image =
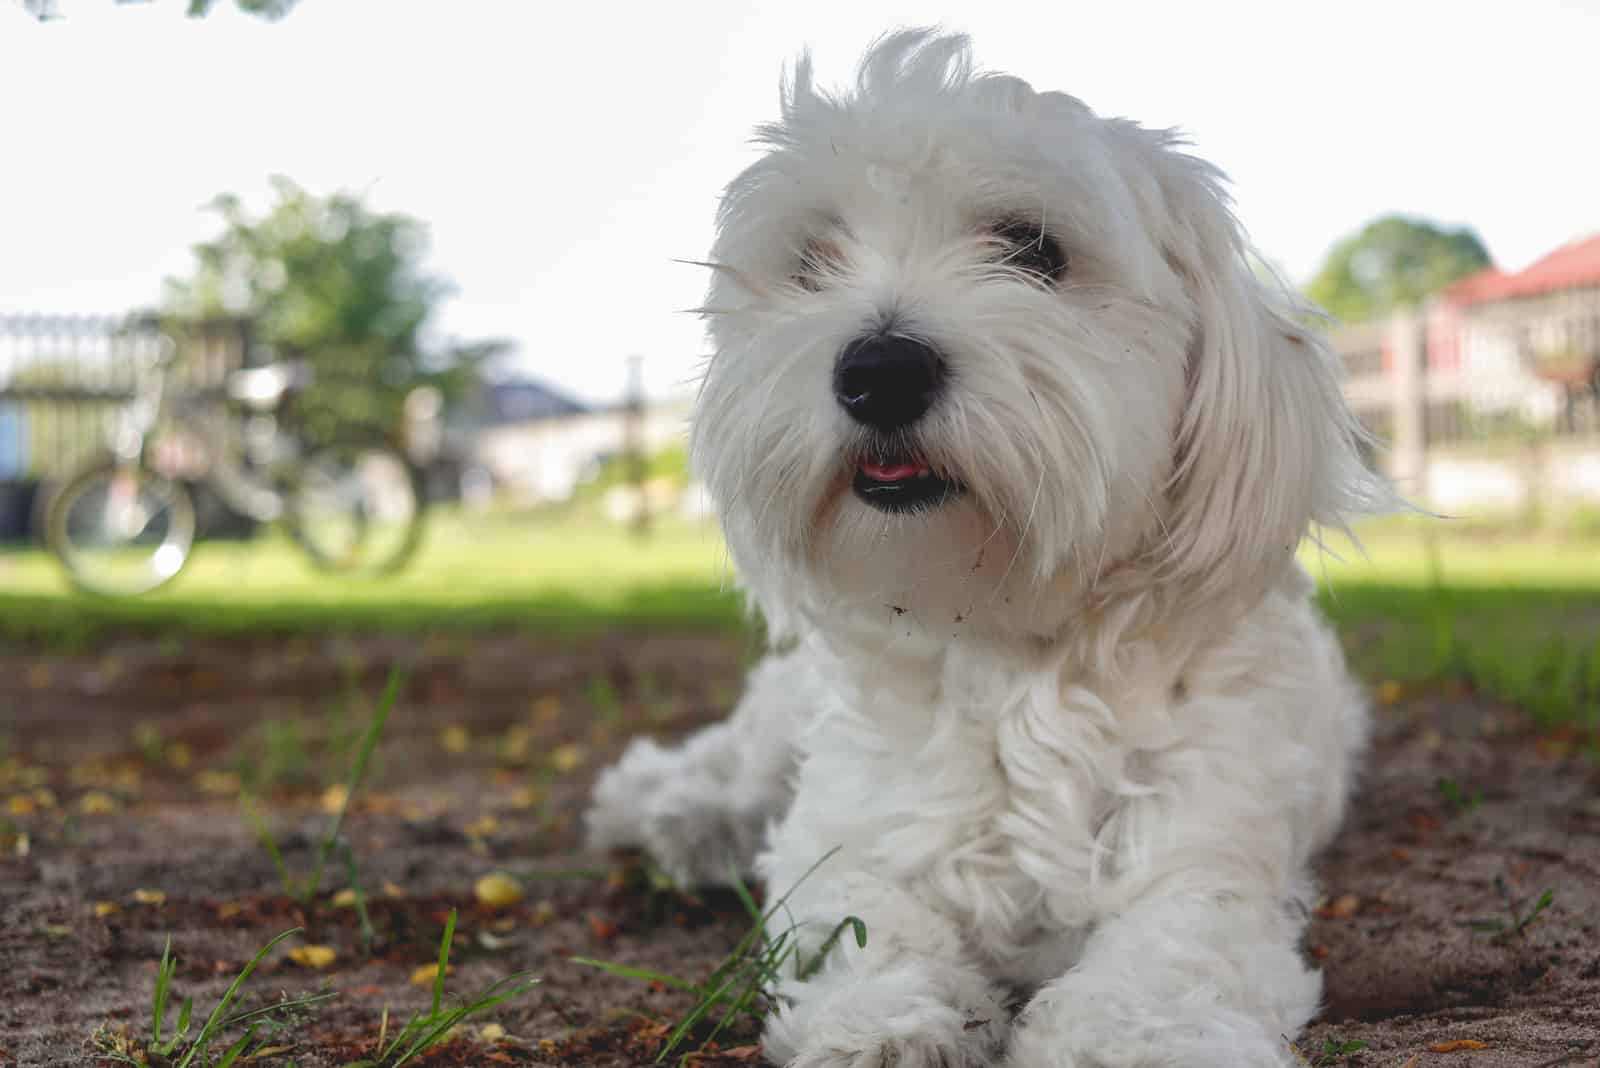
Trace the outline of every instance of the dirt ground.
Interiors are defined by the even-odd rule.
[[[416,972],[434,962],[448,909],[460,909],[447,991],[470,994],[511,971],[530,970],[541,980],[529,993],[460,1028],[456,1038],[413,1064],[631,1065],[649,1063],[689,995],[570,962],[579,955],[701,980],[744,933],[743,910],[732,896],[695,898],[653,886],[640,865],[581,853],[575,822],[592,775],[638,730],[675,734],[718,714],[734,696],[751,643],[728,635],[646,633],[577,641],[502,634],[470,637],[211,640],[125,638],[78,649],[8,648],[0,656],[0,1066],[99,1065],[93,1036],[147,1033],[155,971],[168,935],[180,963],[173,985],[204,1014],[254,952],[283,929],[305,928],[257,969],[243,1005],[332,989],[341,996],[304,1014],[272,1040],[282,1049],[249,1062],[323,1068],[372,1057],[388,1006],[392,1028],[431,996]],[[1534,730],[1513,711],[1459,691],[1402,692],[1379,686],[1381,728],[1366,783],[1346,831],[1320,865],[1324,893],[1305,945],[1327,974],[1327,1010],[1298,1046],[1311,1065],[1453,1067],[1600,1065],[1600,769],[1595,736]],[[307,908],[292,902],[239,805],[240,784],[254,782],[288,868],[304,875],[375,697],[397,662],[409,675],[345,829],[377,936],[365,947],[355,911],[333,897],[350,879],[339,862]],[[474,881],[494,871],[515,877],[523,900],[497,909],[474,901]],[[703,1065],[750,1063],[755,1032],[746,1024],[725,1035]],[[333,960],[297,962],[284,950],[305,943],[330,948]]]

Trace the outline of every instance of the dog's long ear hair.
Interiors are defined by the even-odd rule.
[[[1189,292],[1196,312],[1187,364],[1187,394],[1177,434],[1174,468],[1166,499],[1166,528],[1160,571],[1203,597],[1247,592],[1276,577],[1307,533],[1319,528],[1348,531],[1347,521],[1355,514],[1387,510],[1393,499],[1385,482],[1365,465],[1359,448],[1366,436],[1346,405],[1340,386],[1338,359],[1319,332],[1304,325],[1313,312],[1279,286],[1261,281],[1251,268],[1241,230],[1233,215],[1220,171],[1178,149],[1173,135],[1139,131],[1153,156],[1165,220],[1164,252]]]

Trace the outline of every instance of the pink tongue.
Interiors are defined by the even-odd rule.
[[[861,466],[862,472],[875,481],[886,482],[898,481],[912,478],[928,472],[926,465],[903,463],[888,465],[877,464],[871,461],[862,461]]]

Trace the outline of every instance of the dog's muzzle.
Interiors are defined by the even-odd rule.
[[[901,335],[883,334],[854,340],[842,350],[834,368],[833,386],[837,401],[852,419],[875,432],[864,454],[857,461],[852,487],[859,499],[887,513],[931,509],[959,492],[960,484],[940,473],[905,444],[912,438],[907,432],[931,408],[944,384],[946,372],[942,357],[925,342]]]

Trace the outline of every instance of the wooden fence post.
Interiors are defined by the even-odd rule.
[[[1402,495],[1415,503],[1425,504],[1427,496],[1427,404],[1424,319],[1415,307],[1398,307],[1391,315],[1388,333],[1388,347],[1392,363],[1393,404],[1392,479]]]

